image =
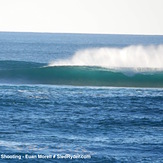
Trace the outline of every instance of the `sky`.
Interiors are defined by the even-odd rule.
[[[41,32],[64,33],[91,33],[114,34],[142,34],[159,35],[163,35],[163,0],[0,0],[0,31],[9,31],[32,32]]]

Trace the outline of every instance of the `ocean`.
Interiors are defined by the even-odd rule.
[[[154,162],[158,163],[163,162],[163,53],[163,36],[127,35],[85,34],[65,34],[43,33],[34,33],[0,32],[0,162],[4,163],[13,162],[75,162],[79,163],[86,162],[95,163],[116,162]]]

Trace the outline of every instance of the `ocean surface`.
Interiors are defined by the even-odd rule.
[[[163,36],[121,35],[75,34],[30,33],[0,32],[0,162],[4,163],[13,162],[88,162],[92,163],[99,162],[103,163],[108,162],[114,163],[121,162],[154,162],[158,163],[163,162]]]

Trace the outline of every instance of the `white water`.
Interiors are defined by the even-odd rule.
[[[51,66],[96,66],[108,68],[130,68],[139,69],[143,68],[150,69],[163,69],[163,45],[158,45],[160,46],[131,46],[123,48],[101,48],[87,49],[79,51],[76,52],[71,58],[62,60],[58,60],[53,62],[48,65]]]

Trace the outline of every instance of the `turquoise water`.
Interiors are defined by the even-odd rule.
[[[0,61],[2,67],[0,71],[0,78],[2,83],[6,83],[27,84],[41,84],[62,85],[85,86],[103,86],[126,87],[146,87],[163,88],[163,71],[141,72],[133,73],[135,72],[120,71],[97,67],[75,66],[62,66],[46,67],[46,65],[37,63],[30,62],[10,61]]]
[[[145,68],[111,68],[95,66],[79,65],[73,65],[71,61],[66,65],[55,65],[51,66],[50,63],[60,60],[64,61],[72,57],[76,51],[91,48],[101,48],[105,47],[110,48],[122,49],[131,45],[137,48],[140,44],[145,47],[151,45],[160,47],[163,42],[163,36],[142,36],[120,35],[91,35],[69,34],[10,33],[0,33],[0,137],[0,162],[163,162],[162,152],[163,148],[163,75],[161,67],[154,69],[150,67]],[[55,156],[55,158],[43,159],[37,157],[41,154],[45,156]],[[160,51],[157,47],[155,52]],[[10,156],[14,158],[6,158]]]

